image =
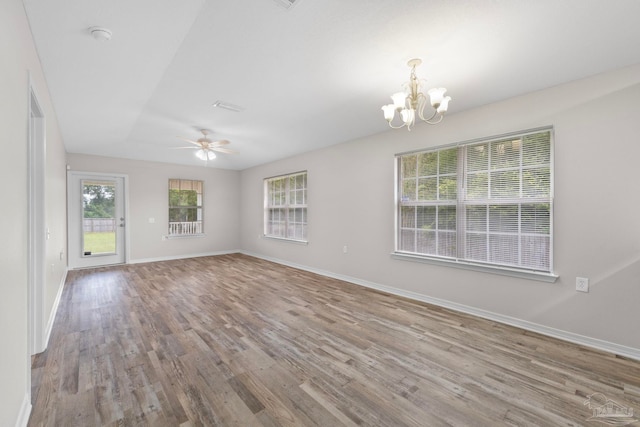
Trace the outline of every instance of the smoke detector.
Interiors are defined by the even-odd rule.
[[[110,40],[112,36],[112,32],[109,29],[101,27],[91,27],[89,30],[94,39],[98,40],[99,41],[106,41]]]

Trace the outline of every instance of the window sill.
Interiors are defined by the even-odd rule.
[[[390,255],[393,259],[423,263],[463,269],[507,276],[525,279],[534,280],[550,283],[555,283],[559,276],[552,273],[547,273],[538,271],[517,269],[512,268],[479,264],[463,261],[459,261],[440,258],[413,255],[399,252],[394,252]]]
[[[165,240],[181,239],[198,238],[202,238],[206,237],[206,234],[202,233],[198,233],[200,234],[195,234],[175,235],[167,235],[163,236]]]
[[[308,241],[290,239],[286,238],[277,237],[265,235],[260,236],[264,239],[280,241],[290,243],[304,245],[308,245]]]

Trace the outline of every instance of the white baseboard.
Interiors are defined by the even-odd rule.
[[[59,284],[58,290],[50,314],[48,322],[46,328],[44,332],[43,349],[44,351],[48,346],[48,344],[59,305],[66,281],[68,270],[69,269],[65,268],[63,275]]]
[[[577,344],[640,361],[640,349],[626,346],[578,334],[553,328],[528,321],[445,300],[368,281],[302,265],[248,251],[239,251],[243,254],[325,276],[384,292],[431,304],[505,324]]]
[[[135,264],[155,262],[164,261],[168,261],[180,259],[195,258],[199,257],[212,256],[224,255],[236,253],[240,253],[240,250],[226,250],[224,251],[219,251],[203,253],[195,254],[183,255],[171,256],[152,258],[129,260],[129,264]]]
[[[24,397],[23,400],[18,417],[15,424],[16,427],[27,427],[29,419],[32,407],[30,400],[30,396],[28,392]]]

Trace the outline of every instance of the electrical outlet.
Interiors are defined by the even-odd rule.
[[[344,254],[348,253],[348,249],[347,245],[344,245],[343,248],[343,252]]]
[[[589,292],[589,279],[587,278],[580,277],[576,277],[576,291],[585,292]]]

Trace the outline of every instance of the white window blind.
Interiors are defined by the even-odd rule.
[[[547,272],[552,271],[552,182],[551,157],[552,137],[549,129],[429,151],[398,155],[398,235],[396,251],[407,254],[441,257],[459,261],[472,262]]]
[[[269,178],[264,180],[265,203],[264,226],[264,236],[300,241],[307,241],[307,172],[298,173]]]

